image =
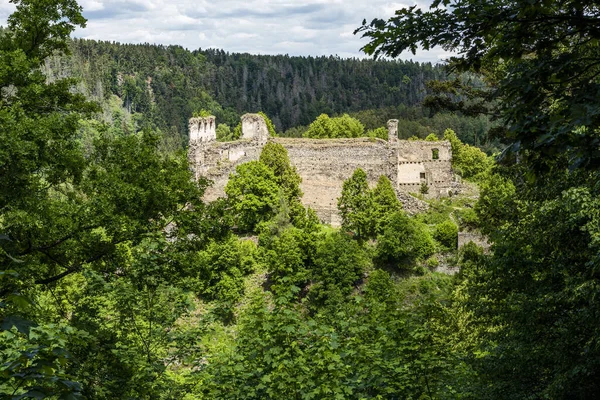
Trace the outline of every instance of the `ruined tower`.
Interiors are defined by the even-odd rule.
[[[189,120],[189,142],[195,141],[204,142],[216,141],[216,122],[214,116],[209,116],[207,117],[194,117]]]
[[[209,116],[207,117],[194,117],[189,120],[189,140],[188,159],[196,179],[201,175],[204,175],[206,171],[205,162],[205,148],[207,143],[216,142],[216,120],[214,116]]]
[[[242,131],[242,139],[246,139],[257,140],[259,143],[264,144],[267,142],[269,135],[268,129],[266,123],[264,119],[261,115],[257,114],[249,114],[245,114],[241,117]]]

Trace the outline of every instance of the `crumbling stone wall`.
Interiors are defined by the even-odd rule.
[[[451,166],[451,144],[447,141],[438,141],[434,142],[422,141],[407,141],[403,140],[398,142],[398,158],[397,162],[398,174],[397,182],[399,190],[406,192],[418,193],[422,185],[426,184],[429,190],[429,197],[441,197],[448,196],[450,190],[451,190],[454,179]]]
[[[302,179],[301,188],[303,192],[303,203],[313,208],[322,221],[335,225],[339,223],[337,208],[337,200],[341,193],[343,181],[349,178],[357,168],[361,168],[365,171],[370,186],[374,186],[381,175],[385,175],[394,181],[394,163],[395,155],[393,149],[389,147],[385,141],[378,139],[363,138],[349,139],[308,139],[274,138],[275,142],[282,144],[287,150],[292,164],[296,167]]]
[[[196,141],[203,142],[208,142],[216,140],[216,122],[214,116],[208,116],[210,117],[196,118],[191,118],[189,121],[189,138],[190,142]]]
[[[241,117],[242,129],[242,139],[256,140],[260,144],[265,145],[269,137],[268,128],[262,116],[258,114],[245,114]]]
[[[204,176],[213,181],[213,185],[206,191],[205,200],[211,201],[224,195],[224,187],[237,165],[259,159],[261,150],[268,141],[280,143],[287,149],[291,162],[297,169],[302,179],[303,203],[314,209],[322,221],[336,225],[340,223],[337,208],[337,200],[341,193],[343,182],[350,177],[358,167],[366,172],[369,184],[372,188],[382,174],[387,176],[396,188],[400,199],[405,204],[405,208],[422,208],[418,201],[405,193],[418,193],[423,183],[427,184],[430,196],[445,196],[453,185],[453,176],[451,168],[451,150],[449,142],[402,141],[397,138],[398,120],[388,121],[389,141],[371,138],[323,139],[270,138],[263,118],[257,114],[247,114],[242,117],[242,139],[234,142],[216,142],[216,136],[190,134],[189,159],[196,176]]]

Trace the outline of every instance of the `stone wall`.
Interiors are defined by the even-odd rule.
[[[257,114],[247,114],[242,117],[242,139],[234,142],[218,142],[207,134],[190,134],[189,159],[196,176],[204,176],[213,181],[213,185],[206,191],[205,200],[211,201],[224,195],[224,187],[237,165],[253,160],[258,160],[262,149],[268,140],[279,143],[287,149],[291,161],[302,178],[303,203],[314,209],[323,222],[338,226],[337,200],[341,193],[343,182],[350,177],[358,167],[366,172],[370,187],[374,186],[381,175],[387,176],[396,188],[400,199],[405,203],[417,200],[403,193],[418,193],[423,183],[427,184],[432,197],[445,196],[453,185],[453,176],[451,168],[451,151],[449,142],[402,141],[397,138],[397,120],[388,121],[389,137],[388,141],[370,138],[333,139],[270,138],[263,118]]]
[[[370,186],[374,186],[381,175],[386,175],[394,182],[394,163],[395,153],[384,140],[367,138],[345,139],[308,139],[274,138],[274,142],[282,144],[287,150],[291,161],[302,178],[301,188],[304,194],[302,200],[304,204],[313,208],[322,221],[338,225],[337,200],[341,193],[343,181],[349,178],[358,167],[365,171]]]
[[[491,245],[489,242],[487,237],[483,235],[479,232],[473,231],[458,232],[458,249],[465,245],[471,242],[483,248],[485,252],[488,252]]]

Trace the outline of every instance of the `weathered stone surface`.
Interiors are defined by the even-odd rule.
[[[214,184],[206,191],[205,200],[211,201],[224,195],[224,187],[237,165],[253,160],[258,160],[263,147],[269,140],[282,144],[288,151],[291,163],[296,167],[302,179],[303,203],[314,209],[323,222],[338,226],[340,222],[337,210],[337,201],[341,193],[343,182],[350,177],[358,167],[366,172],[369,184],[372,188],[382,174],[387,176],[396,188],[398,195],[408,212],[414,213],[427,209],[427,204],[408,194],[419,193],[423,184],[428,186],[428,197],[447,196],[456,185],[451,168],[451,150],[449,142],[402,141],[397,139],[398,120],[388,121],[389,136],[388,141],[371,138],[331,139],[270,138],[264,119],[259,114],[247,114],[242,117],[242,139],[234,142],[221,143],[213,140],[204,140],[202,135],[190,135],[189,158],[196,177],[204,176],[212,180]]]
[[[479,232],[473,231],[458,232],[458,248],[459,248],[471,242],[483,248],[485,252],[489,251],[491,245],[489,242],[487,237],[483,235]]]
[[[191,118],[189,121],[189,139],[191,143],[193,141],[202,142],[216,141],[216,123],[214,115],[209,117],[199,118]]]
[[[264,145],[269,137],[268,129],[263,117],[258,114],[245,114],[241,117],[242,129],[242,139],[252,139],[256,140]]]

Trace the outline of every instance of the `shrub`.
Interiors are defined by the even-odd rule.
[[[458,219],[460,228],[463,229],[473,229],[477,228],[479,224],[479,220],[477,214],[473,208],[463,208],[465,209],[459,210],[455,213]]]
[[[437,257],[435,256],[430,256],[426,261],[426,266],[429,268],[435,268],[439,266],[439,261]]]
[[[392,215],[385,229],[383,234],[378,236],[376,251],[376,259],[380,262],[397,264],[403,261],[409,261],[422,260],[435,252],[435,245],[426,225],[420,223],[415,220],[410,218],[404,212],[397,212]]]
[[[254,229],[258,223],[270,219],[273,215],[274,208],[278,203],[280,189],[279,188],[275,177],[271,169],[259,161],[252,161],[239,165],[236,169],[236,173],[231,175],[230,179],[225,188],[225,192],[228,197],[233,209],[239,229],[243,231],[250,231]]]
[[[457,245],[458,235],[458,228],[456,224],[449,220],[445,221],[435,226],[434,234],[434,238],[443,246],[448,249],[456,249]]]
[[[342,298],[350,294],[353,288],[355,283],[361,279],[364,272],[371,263],[367,253],[364,248],[357,241],[353,240],[350,236],[340,232],[334,232],[334,233],[326,235],[324,239],[318,242],[314,261],[313,278],[316,284],[311,290],[311,296],[317,304],[325,304],[327,299],[333,300]]]

